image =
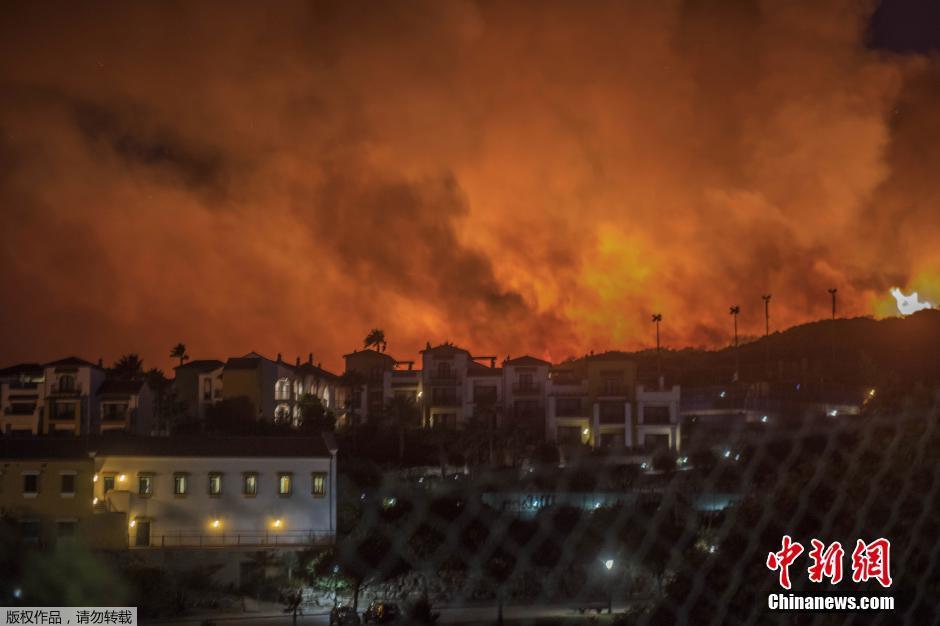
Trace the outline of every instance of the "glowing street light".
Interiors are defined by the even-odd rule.
[[[613,559],[607,559],[604,563],[605,568],[609,571],[612,570],[613,567],[615,563]]]
[[[280,519],[275,519],[273,522],[273,527],[279,530],[282,526],[282,520]]]
[[[612,614],[612,582],[610,579],[608,582],[608,614]],[[611,572],[615,564],[614,559],[606,559],[603,564],[609,574]]]
[[[133,529],[136,525],[137,524],[136,519],[131,519],[129,523],[129,527]]]
[[[126,475],[122,473],[118,477],[118,482],[125,482],[126,480]]]

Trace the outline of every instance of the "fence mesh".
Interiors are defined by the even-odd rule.
[[[616,616],[591,618],[629,624],[940,624],[940,431],[936,398],[838,418],[804,418],[735,426],[721,433],[725,447],[689,442],[677,468],[628,470],[595,453],[504,471],[480,469],[432,482],[386,478],[373,490],[351,485],[338,512],[348,534],[337,545],[332,566],[335,576],[362,584],[362,598],[402,601],[405,595],[426,594],[435,605],[464,606],[489,603],[558,608],[557,614],[578,623],[587,619],[578,610],[606,612],[611,604]],[[796,596],[892,596],[894,610],[775,611],[768,608],[768,595],[780,593]],[[890,588],[873,581],[853,582],[852,553],[858,539],[869,542],[882,537],[890,540]],[[815,538],[827,545],[838,540],[845,551],[843,581],[814,583],[808,579],[810,543]],[[767,564],[768,553],[779,551],[784,534],[803,544],[805,551],[789,568],[793,589],[783,589]],[[520,616],[515,623],[538,623]]]

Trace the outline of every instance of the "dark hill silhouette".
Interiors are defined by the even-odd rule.
[[[855,318],[817,321],[793,327],[741,345],[739,350],[741,382],[774,381],[819,382],[849,385],[908,384],[940,384],[940,310],[926,310],[904,318]],[[677,383],[686,386],[730,383],[735,369],[735,353],[732,347],[718,350],[684,349],[662,351],[662,362],[667,384]],[[640,375],[644,382],[651,383],[656,379],[656,351],[651,349],[631,354],[639,363]]]

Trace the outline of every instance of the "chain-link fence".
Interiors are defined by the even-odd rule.
[[[593,453],[503,470],[471,469],[469,473],[405,479],[386,474],[377,488],[346,482],[339,510],[344,535],[334,551],[318,560],[321,585],[332,585],[339,604],[375,600],[409,602],[424,597],[437,607],[505,606],[535,607],[530,616],[517,610],[517,623],[558,623],[558,619],[637,624],[923,624],[940,623],[940,427],[936,400],[920,400],[846,416],[759,420],[719,429],[717,441],[695,432],[678,458],[653,459],[653,465],[623,465],[614,455]],[[875,610],[774,610],[768,605],[771,594],[784,594],[783,602],[803,596],[891,596],[895,608]],[[890,586],[852,579],[862,559],[855,552],[859,538],[866,543],[888,538]],[[812,539],[844,547],[842,581],[811,582],[808,575]],[[781,588],[778,572],[768,567],[768,555],[779,551],[785,534],[806,548],[789,567],[792,589]]]

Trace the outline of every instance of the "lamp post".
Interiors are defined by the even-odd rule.
[[[650,320],[656,325],[656,347],[657,363],[658,377],[661,382],[662,376],[660,348],[660,324],[662,320],[662,314],[658,313],[653,313]]]
[[[831,297],[831,301],[832,319],[835,320],[836,318],[836,298],[837,288],[829,288],[828,291]]]
[[[606,568],[608,575],[608,614],[612,614],[612,578],[611,573],[615,564],[614,559],[608,559],[604,561],[604,567]]]
[[[736,383],[739,378],[739,362],[738,339],[738,333],[737,318],[741,308],[737,305],[729,307],[729,313],[733,319],[733,344],[735,351],[735,363],[734,380]]]

